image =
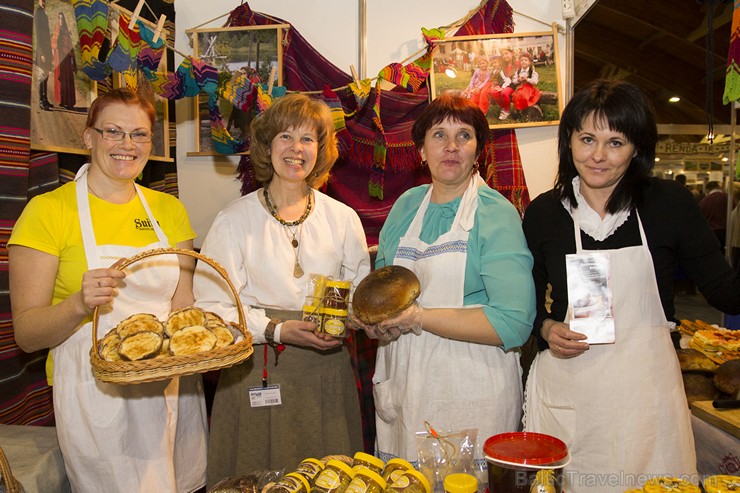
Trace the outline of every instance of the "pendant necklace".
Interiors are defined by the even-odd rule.
[[[300,252],[300,240],[302,236],[302,227],[303,223],[311,212],[313,204],[312,200],[313,196],[313,191],[309,188],[306,207],[305,211],[299,219],[294,221],[285,221],[279,215],[269,196],[268,188],[266,186],[263,190],[263,194],[267,208],[273,217],[285,228],[288,239],[293,248],[295,261],[293,274],[296,279],[302,277],[305,273],[300,264],[299,256]]]

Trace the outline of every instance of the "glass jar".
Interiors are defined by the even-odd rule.
[[[322,322],[322,316],[319,307],[315,305],[304,305],[302,311],[302,321],[311,322],[316,323],[316,330],[321,330]]]
[[[270,488],[269,493],[309,493],[310,489],[309,482],[303,475],[296,472],[292,472],[287,474],[279,480]]]
[[[324,469],[324,464],[320,460],[313,458],[306,458],[298,465],[295,472],[300,474],[305,477],[311,485],[315,479],[320,472]]]
[[[384,468],[384,464],[383,460],[372,455],[362,452],[356,452],[353,457],[353,469],[363,466],[368,468],[380,475]]]
[[[477,478],[469,474],[461,473],[454,473],[446,476],[443,481],[445,493],[476,493],[478,489],[478,483]]]
[[[348,310],[349,304],[349,298],[352,284],[351,281],[326,280],[325,284],[324,299],[323,305],[328,309]]]
[[[386,481],[375,471],[363,465],[356,465],[353,469],[355,475],[347,488],[346,493],[384,493],[386,486]]]
[[[348,310],[324,308],[321,311],[321,315],[323,320],[322,329],[321,331],[335,337],[344,337],[346,332],[346,321],[348,314]]]
[[[391,485],[401,476],[404,471],[414,469],[413,465],[404,459],[398,458],[392,458],[386,463],[381,476],[386,480],[387,484]]]
[[[333,459],[328,461],[324,469],[316,477],[310,493],[344,493],[346,490],[354,475],[354,473],[350,466],[336,459]]]
[[[431,493],[431,487],[427,478],[420,472],[413,468],[403,472],[388,489],[389,492],[394,493]]]

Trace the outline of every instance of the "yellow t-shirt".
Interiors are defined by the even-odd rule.
[[[52,306],[80,289],[83,274],[88,268],[83,245],[76,198],[76,184],[72,181],[55,190],[35,197],[28,203],[14,227],[8,245],[21,245],[59,257],[59,265],[53,293]],[[157,241],[157,237],[150,223],[143,205],[137,196],[127,204],[112,204],[89,194],[93,231],[98,245],[122,245],[141,247]],[[168,239],[170,246],[195,238],[195,234],[192,228],[184,205],[174,196],[142,187],[143,194],[154,216]],[[51,373],[47,362],[47,375],[51,383]],[[83,323],[90,321],[90,316]]]

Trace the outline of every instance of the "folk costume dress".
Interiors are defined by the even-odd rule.
[[[397,200],[381,233],[377,268],[385,265],[388,260],[413,270],[421,282],[420,304],[426,308],[445,307],[458,308],[483,306],[489,320],[504,342],[504,348],[444,338],[423,330],[421,334],[407,333],[393,341],[380,343],[373,381],[376,411],[377,451],[381,458],[401,457],[415,463],[418,458],[416,433],[425,431],[425,420],[441,433],[472,428],[478,429],[478,463],[482,462],[481,445],[491,435],[516,430],[519,423],[522,398],[521,370],[517,348],[529,337],[534,313],[534,295],[531,277],[531,256],[526,247],[517,212],[505,198],[485,185],[476,172],[462,197],[445,204],[430,203],[432,187],[427,185],[412,189]]]
[[[64,342],[52,349],[54,365],[54,403],[57,433],[72,491],[96,493],[103,491],[128,493],[133,491],[192,492],[204,486],[207,437],[207,425],[205,403],[200,376],[192,376],[134,385],[107,384],[97,381],[92,374],[89,354],[92,336],[92,324],[89,320]],[[108,267],[118,260],[146,250],[171,246],[152,212],[141,188],[136,186],[137,196],[128,204],[111,204],[88,196],[86,164],[79,172],[75,182],[64,186],[75,187],[76,203],[65,204],[62,215],[78,213],[83,245],[70,245],[72,249],[84,248],[88,269]],[[180,273],[178,258],[174,255],[153,257],[131,265],[127,270],[127,276],[108,311],[101,310],[98,327],[99,339],[120,321],[135,313],[151,313],[163,320],[168,316]],[[97,243],[91,214],[112,214],[116,210],[123,214],[140,203],[146,215],[138,220],[156,233],[157,241],[143,247]],[[95,212],[91,212],[90,200],[101,201]],[[61,255],[60,270],[64,270],[67,259]],[[69,193],[67,187],[50,193]]]
[[[349,354],[344,346],[328,351],[320,351],[288,345],[275,365],[275,352],[265,344],[264,330],[271,317],[300,320],[310,274],[320,274],[356,284],[370,272],[370,262],[364,232],[358,216],[351,208],[313,189],[314,207],[303,223],[295,227],[299,248],[291,246],[292,234],[263,207],[259,200],[260,189],[232,202],[218,214],[203,244],[202,253],[220,263],[225,269],[239,295],[255,345],[254,355],[243,363],[221,371],[211,417],[211,437],[208,460],[208,484],[212,485],[228,476],[251,473],[256,470],[293,470],[304,458],[340,454],[352,455],[363,448],[359,398]],[[197,305],[221,315],[225,320],[238,321],[236,305],[228,286],[198,267],[194,281],[194,291]],[[252,408],[248,389],[262,386],[263,370],[266,366],[269,385],[280,385],[281,405]],[[294,278],[296,255],[305,274]]]
[[[641,244],[622,248],[597,250],[609,254],[616,339],[615,344],[592,344],[585,353],[570,359],[555,358],[550,350],[541,351],[534,361],[527,381],[524,424],[525,431],[541,432],[560,438],[568,447],[572,462],[564,470],[564,489],[570,493],[595,492],[621,492],[641,485],[649,475],[696,478],[696,459],[689,412],[678,362],[669,332],[670,328],[661,303],[652,257],[639,213],[633,210],[605,218],[608,230],[617,230],[631,214],[636,215]],[[566,207],[573,219],[576,253],[589,252],[582,247],[581,220],[595,214],[578,194],[578,209]],[[598,226],[584,229],[593,235]],[[570,309],[564,322],[572,318]]]

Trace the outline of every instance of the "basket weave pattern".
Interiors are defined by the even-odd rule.
[[[10,493],[21,493],[22,489],[20,484],[13,476],[7,459],[1,447],[0,450],[0,486],[4,485],[3,491]]]
[[[193,257],[208,264],[222,276],[227,283],[234,297],[238,312],[239,324],[231,323],[242,334],[242,340],[231,345],[196,354],[173,356],[135,361],[108,361],[102,358],[98,351],[98,332],[99,306],[93,310],[92,345],[90,352],[91,365],[94,376],[102,382],[121,384],[152,382],[170,378],[195,374],[232,366],[247,359],[253,352],[252,337],[247,329],[245,317],[238,293],[230,280],[226,271],[216,261],[191,250],[172,248],[160,248],[142,252],[119,263],[116,268],[122,270],[132,264],[146,258],[159,255],[175,254]]]

